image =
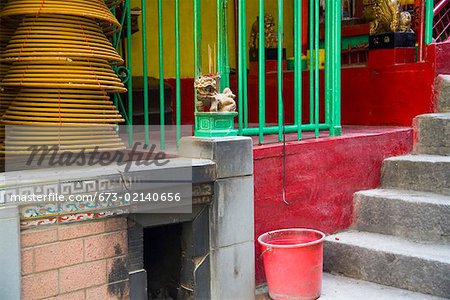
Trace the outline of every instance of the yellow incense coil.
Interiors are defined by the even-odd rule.
[[[43,14],[51,14],[57,16],[62,15],[84,17],[90,18],[98,21],[106,34],[111,34],[120,30],[121,26],[117,19],[114,16],[106,5],[103,0],[22,0],[14,0],[7,3],[0,12],[0,18],[20,16],[37,16]]]
[[[5,113],[9,106],[12,102],[14,98],[14,94],[10,93],[3,92],[1,93],[0,94],[0,117]]]
[[[121,138],[112,130],[92,137],[86,136],[86,132],[81,131],[79,135],[66,138],[65,133],[60,133],[54,136],[46,136],[39,132],[35,132],[33,131],[20,133],[8,131],[6,142],[2,145],[0,145],[0,154],[11,154],[16,155],[31,154],[34,150],[46,147],[52,151],[51,153],[61,154],[61,152],[68,151],[75,153],[83,151],[88,153],[95,151],[99,152],[124,150],[126,148]],[[42,138],[39,140],[33,140],[33,137],[38,135]]]
[[[92,100],[81,97],[90,95],[85,91],[80,93],[80,95],[73,94],[73,89],[68,93],[60,89],[28,89],[22,90],[15,96],[13,101],[9,105],[0,122],[4,124],[26,125],[28,123],[49,123],[67,126],[67,124],[82,124],[89,123],[94,125],[97,124],[118,123],[125,121],[106,95],[101,95],[101,91],[94,93],[95,96],[105,98],[103,99]],[[91,101],[88,105],[85,101]]]
[[[83,151],[87,152],[98,151],[113,151],[126,149],[122,139],[117,135],[116,126],[108,127],[92,126],[70,127],[57,127],[45,125],[43,126],[12,126],[8,128],[6,143],[0,146],[0,153],[17,154],[31,154],[33,147],[47,146],[46,147],[58,149],[57,153],[64,151],[78,152]]]
[[[57,61],[22,61],[12,64],[3,79],[0,85],[4,87],[28,87],[72,89],[77,88],[103,90],[109,92],[126,92],[126,89],[121,81],[113,71],[106,61],[94,62],[96,61],[83,61],[69,62],[65,63]]]
[[[96,22],[87,18],[77,18],[83,19],[83,23],[73,18],[69,18],[61,20],[50,16],[40,16],[36,18],[32,17],[26,17],[18,27],[13,35],[10,39],[8,44],[3,50],[0,60],[8,62],[13,61],[34,60],[40,57],[59,57],[73,60],[77,59],[96,58],[103,59],[109,62],[122,64],[123,60],[118,54],[110,42],[105,36]]]

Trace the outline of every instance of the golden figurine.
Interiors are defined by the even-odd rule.
[[[270,14],[265,14],[264,20],[265,42],[265,48],[276,48],[278,42],[276,33],[275,28],[275,22],[273,16]],[[259,17],[257,17],[256,21],[253,23],[250,38],[250,43],[249,47],[251,50],[258,49],[259,35]]]
[[[366,0],[365,3],[366,4],[365,13],[366,19],[374,18],[371,20],[370,33],[371,35],[389,32],[407,32],[411,31],[411,14],[406,11],[401,11],[402,3],[405,1],[395,0]]]

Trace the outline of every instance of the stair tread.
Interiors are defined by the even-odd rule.
[[[419,162],[440,163],[450,163],[450,157],[448,156],[437,155],[419,154],[407,154],[409,155],[404,155],[400,156],[392,157],[385,159],[385,161],[415,161]]]
[[[334,243],[341,243],[363,248],[371,249],[378,251],[406,256],[415,257],[420,259],[431,260],[446,264],[450,264],[450,244],[439,244],[428,242],[417,242],[408,240],[395,236],[387,235],[376,233],[353,230],[348,230],[350,231],[341,232],[330,235],[325,238],[326,241]]]
[[[435,300],[446,299],[438,297],[388,286],[383,285],[361,280],[354,279],[342,276],[327,273],[323,273],[323,279],[322,294],[319,300],[343,300],[354,299],[377,300]]]
[[[416,117],[421,118],[430,118],[446,120],[450,120],[450,112],[437,112],[435,113],[423,114]]]
[[[395,189],[391,189],[385,188],[386,189],[379,188],[381,189],[376,189],[360,191],[356,192],[355,194],[364,196],[369,197],[390,199],[395,200],[399,200],[407,202],[416,203],[432,204],[450,206],[450,196],[436,193],[416,191]]]

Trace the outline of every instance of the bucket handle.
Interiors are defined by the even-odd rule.
[[[267,247],[260,255],[260,259],[262,259],[263,255],[267,252],[273,249],[271,247]]]

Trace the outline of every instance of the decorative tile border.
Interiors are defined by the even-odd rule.
[[[22,229],[39,226],[70,223],[97,219],[129,213],[129,203],[124,200],[120,201],[88,202],[59,202],[28,204],[19,207]],[[142,179],[138,176],[125,178],[122,176],[110,176],[101,178],[76,181],[52,183],[38,185],[12,187],[0,190],[0,200],[5,200],[10,199],[11,195],[34,195],[54,193],[84,195],[102,191],[112,192],[122,189],[127,184],[127,189]],[[195,205],[207,204],[211,202],[214,189],[213,183],[205,183],[192,185],[192,204]]]

